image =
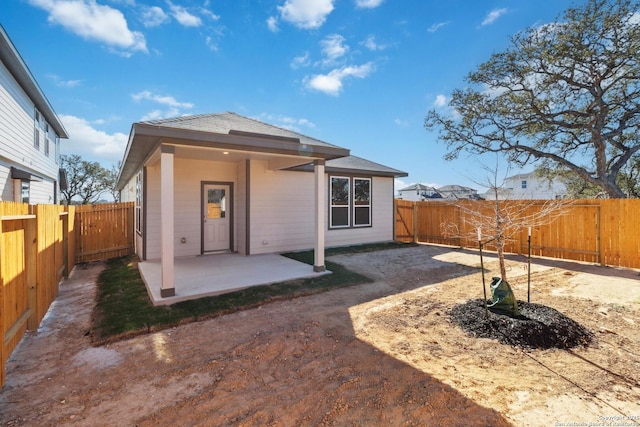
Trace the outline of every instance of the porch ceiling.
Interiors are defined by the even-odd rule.
[[[267,160],[269,169],[275,170],[294,167],[311,163],[315,159],[306,157],[246,151],[205,147],[198,147],[182,145],[175,147],[175,157],[178,158],[198,160],[226,162],[236,163],[250,159],[253,160]],[[146,164],[151,165],[159,160],[159,154],[154,154]]]

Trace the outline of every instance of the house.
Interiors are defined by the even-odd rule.
[[[447,185],[436,189],[441,194],[443,198],[448,199],[453,199],[458,200],[462,199],[479,200],[480,197],[475,189],[469,187],[458,185]]]
[[[567,188],[565,183],[560,179],[556,179],[552,180],[547,178],[537,176],[535,172],[518,174],[505,178],[503,185],[498,190],[498,199],[535,199],[539,200],[552,199],[560,199],[567,197]],[[495,200],[496,196],[495,191],[490,190],[483,196],[489,200]]]
[[[441,199],[442,195],[433,187],[417,183],[419,184],[413,184],[403,188],[398,191],[398,198],[403,200],[412,201],[422,201],[432,199]]]
[[[117,183],[123,201],[135,201],[136,251],[141,260],[161,260],[161,297],[166,298],[176,295],[174,259],[210,254],[236,254],[244,256],[310,249],[315,249],[313,271],[325,271],[324,247],[388,241],[394,240],[394,178],[408,175],[404,172],[351,155],[349,150],[304,135],[232,113],[220,113],[133,123]]]
[[[66,185],[65,175],[59,170],[59,146],[61,138],[68,138],[66,130],[12,42],[0,24],[0,111],[0,200],[39,204],[55,204],[59,202],[60,185]]]

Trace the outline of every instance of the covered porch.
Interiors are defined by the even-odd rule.
[[[217,295],[255,286],[271,284],[298,279],[314,277],[331,273],[327,271],[315,272],[314,267],[277,254],[269,254],[246,256],[231,253],[227,254],[204,255],[184,258],[176,258],[173,263],[174,269],[175,296],[161,297],[162,281],[162,264],[161,260],[144,261],[139,263],[139,269],[151,300],[154,305],[169,305],[182,301]]]

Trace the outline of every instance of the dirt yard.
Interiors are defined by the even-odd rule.
[[[61,288],[60,295],[38,333],[26,337],[7,363],[7,383],[0,395],[0,425],[156,426],[229,425],[252,426],[314,426],[318,425],[523,426],[640,426],[640,276],[634,271],[539,259],[532,264],[531,302],[551,306],[590,329],[596,336],[591,347],[568,350],[522,350],[488,339],[470,337],[449,321],[449,308],[482,295],[478,253],[432,246],[422,246],[330,258],[377,280],[373,283],[281,302],[96,348],[90,346],[87,334],[97,275],[103,267],[99,264],[77,268]],[[526,300],[527,272],[523,258],[509,260],[509,280],[519,300]],[[497,260],[484,258],[488,281],[497,271]]]

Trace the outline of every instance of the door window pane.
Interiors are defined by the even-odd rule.
[[[226,214],[226,193],[224,189],[209,189],[207,193],[207,219],[225,218]]]

